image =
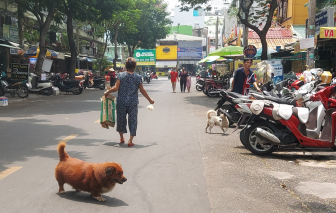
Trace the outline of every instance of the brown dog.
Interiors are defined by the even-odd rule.
[[[66,143],[62,142],[58,144],[58,150],[60,162],[55,169],[55,177],[58,182],[59,186],[59,193],[65,193],[64,186],[65,183],[69,184],[77,191],[83,191],[90,192],[93,197],[99,201],[106,201],[106,199],[101,196],[101,193],[105,193],[111,191],[115,187],[116,183],[122,184],[127,180],[125,176],[123,176],[123,171],[120,164],[114,162],[100,163],[88,163],[80,160],[76,158],[71,158],[65,150]]]

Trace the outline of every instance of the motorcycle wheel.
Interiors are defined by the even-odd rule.
[[[0,96],[4,96],[5,95],[5,91],[3,87],[1,85],[0,88]]]
[[[53,92],[52,88],[48,88],[48,89],[44,91],[44,94],[48,96],[50,96],[54,93]]]
[[[99,88],[100,90],[104,90],[105,88],[105,83],[104,83],[100,85]]]
[[[251,125],[251,126],[244,130],[243,135],[243,139],[242,144],[243,142],[246,146],[253,154],[262,156],[271,154],[275,149],[274,145],[270,144],[266,144],[262,145],[256,142],[257,138],[255,135],[255,132],[257,128],[260,128],[271,133],[274,133],[272,129],[270,127],[267,122],[258,122]]]
[[[232,116],[234,115],[234,112],[231,106],[229,105],[224,105],[220,108],[222,109],[226,111],[226,112]],[[228,118],[229,122],[229,126],[230,126],[235,123],[232,119]],[[219,117],[222,113],[220,109],[217,110],[217,114]]]
[[[196,85],[196,90],[198,91],[202,91],[204,89],[198,85]]]
[[[16,92],[17,94],[20,98],[24,98],[28,97],[29,93],[27,85],[20,85]]]
[[[72,88],[71,92],[75,95],[78,95],[82,93],[82,88],[78,87],[74,87],[76,88]]]
[[[333,150],[336,151],[336,146],[334,146],[330,148]]]
[[[212,91],[214,91],[214,87],[211,86],[211,88],[210,86],[207,92],[207,95],[210,97],[215,98],[213,97],[217,97],[217,94],[211,94]]]
[[[150,82],[150,80],[148,78],[147,81],[148,85]]]
[[[242,130],[240,133],[240,140],[242,144],[245,148],[247,148],[244,136],[245,134],[245,130]]]
[[[155,78],[156,79],[158,79],[157,75]]]
[[[207,89],[204,85],[202,92],[203,91],[204,94],[207,95]]]

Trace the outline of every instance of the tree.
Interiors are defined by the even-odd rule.
[[[24,11],[29,11],[34,14],[37,20],[39,28],[39,47],[40,51],[37,60],[36,66],[36,70],[34,70],[38,73],[42,73],[42,67],[45,55],[47,51],[46,44],[46,36],[52,20],[54,19],[54,16],[57,10],[55,6],[59,4],[58,0],[51,1],[47,0],[14,0],[9,2],[12,3],[18,7],[20,11],[18,11],[18,15],[21,16]],[[19,23],[22,23],[22,17],[19,17],[21,19]],[[21,40],[22,38],[22,32],[20,34]],[[22,26],[21,25],[21,29],[22,31]]]
[[[238,9],[237,16],[240,22],[249,28],[253,30],[259,35],[262,45],[262,49],[261,60],[267,60],[267,46],[266,35],[272,23],[273,17],[274,12],[278,5],[278,0],[241,0]],[[180,0],[181,4],[181,10],[188,10],[195,7],[208,2],[210,0]],[[265,25],[263,27],[258,24],[261,22],[265,22]],[[210,6],[207,6],[208,10]]]
[[[111,20],[111,26],[112,26],[110,30],[111,42],[114,43],[115,49],[115,57],[113,61],[114,69],[116,69],[116,63],[118,58],[117,49],[119,32],[131,33],[132,32],[137,32],[136,25],[136,24],[139,19],[141,14],[141,10],[134,9],[134,3],[133,6],[131,1],[130,0],[128,10],[121,11],[114,14],[112,19]]]
[[[156,43],[157,39],[161,39],[166,37],[169,32],[169,27],[167,27],[171,24],[171,20],[168,17],[169,14],[166,12],[167,6],[162,0],[136,0],[135,3],[136,8],[142,11],[140,19],[136,22],[136,31],[125,31],[127,32],[121,30],[118,39],[118,43],[126,43],[130,57],[133,57],[135,48],[138,47],[145,49],[153,49],[156,47]]]

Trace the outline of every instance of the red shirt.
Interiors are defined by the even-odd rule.
[[[170,73],[171,77],[171,82],[176,82],[178,76],[178,72],[174,71],[173,71]]]

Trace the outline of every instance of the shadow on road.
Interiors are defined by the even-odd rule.
[[[185,101],[189,103],[190,104],[195,105],[199,105],[210,109],[214,109],[217,105],[218,99],[220,98],[212,98],[208,97],[202,93],[200,91],[199,95],[195,96],[191,96],[185,97]]]
[[[96,200],[89,194],[84,192],[68,191],[64,194],[61,194],[57,193],[58,196],[62,198],[78,202],[84,203],[88,203],[98,205],[113,207],[125,206],[129,206],[128,204],[123,201],[116,198],[112,198],[108,196],[102,196],[107,200],[104,202],[100,202]]]
[[[122,144],[118,142],[107,142],[109,143],[104,143],[104,145],[109,146],[117,147],[120,148],[134,148],[138,149],[147,148],[152,146],[157,145],[157,143],[153,143],[149,145],[143,145],[134,143],[134,146],[130,147],[128,147],[127,142],[126,142],[123,144]]]
[[[86,136],[87,134],[84,130],[66,125],[50,125],[47,120],[25,119],[17,119],[12,121],[1,121],[1,132],[0,155],[1,156],[0,163],[0,171],[7,169],[5,166],[14,162],[25,161],[29,158],[36,156],[48,158],[58,159],[57,147],[58,141],[69,135],[76,134],[82,136]],[[71,145],[90,146],[95,146],[95,142],[106,142],[106,140],[88,139],[74,139],[70,141]],[[89,158],[84,154],[86,153],[78,152],[68,151],[69,155],[72,157],[78,158],[85,161]],[[6,140],[10,138],[10,141]]]
[[[299,204],[294,206],[292,205],[289,206],[294,210],[296,210],[302,212],[306,212],[323,213],[334,213],[335,211],[335,206],[333,205],[328,204],[328,201],[325,202],[327,203],[309,202],[304,202],[304,206],[303,203],[300,202]]]

